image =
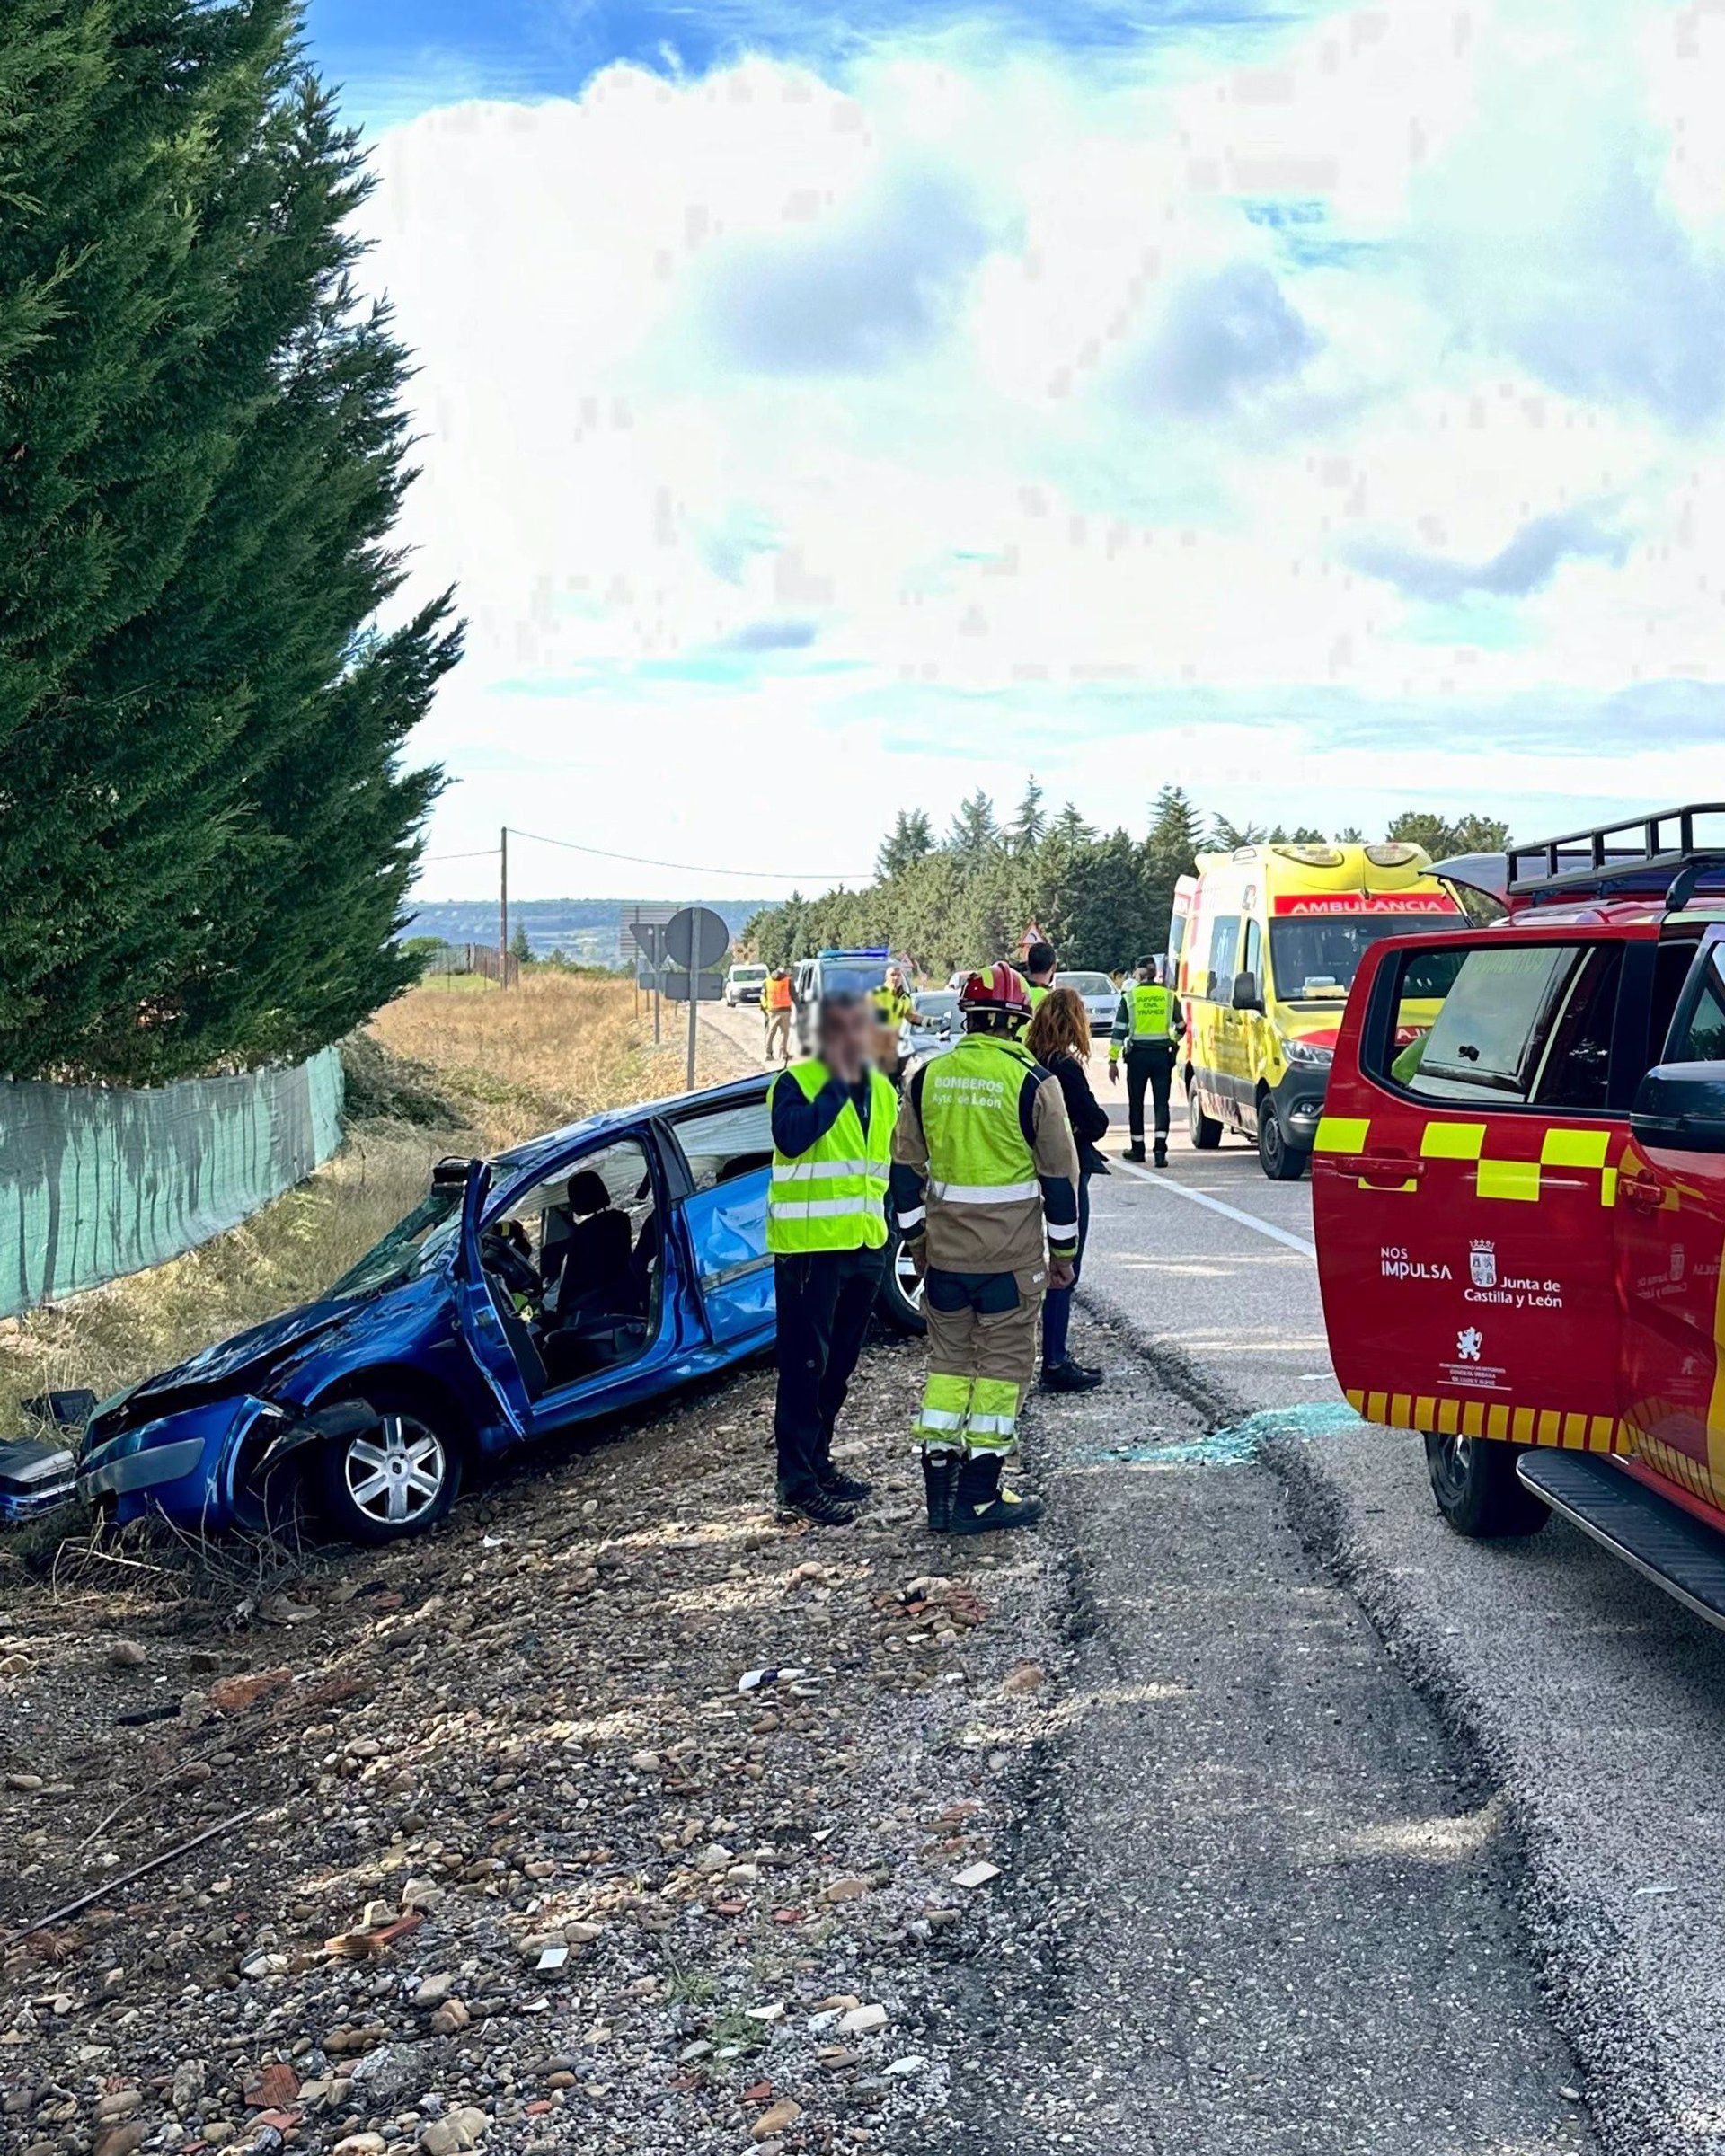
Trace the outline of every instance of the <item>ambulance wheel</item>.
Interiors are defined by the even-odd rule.
[[[1194,1149],[1204,1151],[1216,1149],[1220,1145],[1223,1134],[1223,1125],[1205,1112],[1196,1089],[1189,1084],[1188,1100],[1190,1134]]]
[[[1269,1180],[1280,1181],[1298,1180],[1305,1172],[1308,1157],[1305,1153],[1289,1144],[1273,1100],[1267,1095],[1259,1101],[1257,1140],[1258,1151],[1263,1172]]]
[[[922,1335],[927,1330],[924,1307],[924,1286],[907,1259],[900,1239],[894,1233],[889,1244],[887,1270],[877,1299],[877,1313],[891,1330],[905,1336]]]
[[[1551,1515],[1546,1507],[1517,1480],[1515,1464],[1524,1448],[1504,1441],[1427,1433],[1424,1439],[1429,1475],[1438,1510],[1450,1527],[1468,1539],[1491,1540],[1531,1536],[1544,1528]]]

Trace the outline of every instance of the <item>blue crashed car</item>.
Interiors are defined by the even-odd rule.
[[[774,1334],[774,1275],[764,1241],[771,1144],[765,1076],[592,1118],[487,1161],[441,1162],[424,1200],[322,1299],[226,1340],[102,1403],[92,1416],[78,1468],[78,1491],[120,1524],[157,1511],[188,1528],[257,1527],[305,1499],[341,1534],[378,1543],[427,1529],[447,1513],[467,1462],[590,1418],[641,1405],[687,1381],[730,1368],[771,1347]],[[920,1329],[917,1290],[906,1265],[889,1267],[880,1314],[901,1330]]]

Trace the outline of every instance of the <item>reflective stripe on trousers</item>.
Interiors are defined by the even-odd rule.
[[[942,1373],[931,1373],[926,1380],[924,1399],[913,1435],[924,1452],[962,1450],[969,1455],[983,1453],[1004,1454],[1015,1450],[1022,1387],[1008,1381],[986,1378],[970,1379]]]
[[[951,1451],[962,1447],[963,1430],[971,1399],[972,1381],[966,1377],[940,1373],[928,1374],[921,1409],[912,1434],[925,1451]]]

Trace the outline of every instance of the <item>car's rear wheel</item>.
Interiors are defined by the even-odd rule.
[[[380,1388],[365,1395],[381,1417],[377,1426],[328,1443],[316,1462],[323,1508],[333,1527],[349,1540],[376,1545],[429,1531],[448,1514],[460,1487],[463,1458],[447,1418],[418,1398]]]
[[[1548,1508],[1517,1480],[1516,1461],[1525,1448],[1499,1440],[1427,1433],[1424,1438],[1429,1476],[1440,1515],[1454,1530],[1469,1539],[1490,1540],[1526,1537],[1541,1532],[1551,1517]]]
[[[889,1241],[887,1270],[876,1307],[882,1320],[896,1331],[907,1335],[921,1335],[927,1330],[924,1308],[924,1284],[913,1269],[902,1241],[895,1233]]]
[[[1189,1076],[1187,1082],[1189,1125],[1191,1142],[1195,1149],[1201,1151],[1216,1149],[1220,1144],[1223,1133],[1223,1124],[1207,1114],[1202,1106],[1194,1081]]]
[[[1280,1181],[1299,1180],[1305,1169],[1308,1155],[1289,1144],[1274,1101],[1267,1095],[1259,1103],[1257,1142],[1261,1168],[1269,1180]]]

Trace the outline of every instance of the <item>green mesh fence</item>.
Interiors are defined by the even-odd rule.
[[[294,1068],[190,1081],[147,1091],[0,1081],[0,1316],[9,1316],[172,1258],[226,1231],[305,1177],[337,1149],[341,1136],[343,1072],[333,1047]]]

